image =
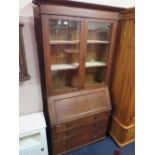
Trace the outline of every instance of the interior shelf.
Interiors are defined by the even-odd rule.
[[[78,63],[73,63],[71,64],[57,64],[51,65],[51,69],[52,71],[65,70],[77,69],[79,67]],[[91,62],[86,62],[86,68],[95,67],[107,66],[106,65],[106,63],[104,62],[93,61]]]
[[[52,44],[77,44],[81,41],[77,40],[50,40],[49,43]]]
[[[87,43],[90,44],[109,44],[111,42],[109,41],[96,40],[87,40]]]
[[[77,90],[77,88],[72,86],[72,87],[67,86],[63,86],[63,87],[58,88],[53,91],[55,92],[59,92],[66,91]]]
[[[77,69],[78,68],[78,64],[76,63],[74,64],[57,64],[51,65],[51,69],[52,71],[65,70]]]
[[[68,49],[64,49],[64,52],[68,54],[78,54],[79,52],[79,50]]]
[[[94,86],[103,84],[99,82],[94,82],[96,81],[92,82],[85,82],[84,86],[85,84],[85,88],[86,87]]]
[[[106,65],[106,63],[105,62],[93,61],[91,62],[86,62],[86,68],[93,67],[107,66]]]

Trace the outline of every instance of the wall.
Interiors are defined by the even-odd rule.
[[[134,0],[68,0],[71,1],[86,2],[88,3],[97,4],[105,5],[119,7],[127,8],[135,6],[134,5]]]
[[[22,115],[23,115],[31,113],[39,112],[43,110],[42,103],[41,89],[39,73],[38,60],[37,50],[36,45],[34,29],[33,14],[31,0],[20,0],[20,22],[24,23],[23,32],[25,48],[26,56],[28,71],[31,77],[31,79],[24,82],[20,82],[19,91],[19,114]]]
[[[23,31],[24,35],[24,39],[26,55],[27,63],[28,67],[28,71],[31,77],[31,79],[27,81],[23,82],[20,82],[19,91],[19,111],[20,115],[24,115],[26,114],[38,112],[43,110],[42,103],[41,89],[39,73],[38,60],[36,45],[34,30],[33,16],[32,1],[33,0],[20,0],[19,3],[19,7],[20,21],[25,24],[24,25]],[[134,0],[125,0],[127,1],[121,0],[95,0],[85,0],[77,0],[83,2],[88,2],[97,4],[101,4],[115,6],[128,8],[129,7],[134,6]]]

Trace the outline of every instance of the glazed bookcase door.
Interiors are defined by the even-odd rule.
[[[86,23],[87,23],[87,32],[86,36],[87,40],[86,52],[85,71],[85,78],[84,83],[85,87],[100,85],[106,81],[107,65],[108,59],[108,55],[110,44],[111,36],[112,24],[107,22],[101,21],[88,20]]]
[[[80,67],[81,35],[81,23],[82,23],[81,19],[77,18],[68,17],[54,16],[49,16],[51,17],[46,20],[47,22],[48,31],[47,33],[48,37],[47,43],[48,41],[48,55],[46,54],[48,62],[48,68],[49,72],[48,77],[48,87],[51,91],[49,92],[54,93],[66,92],[69,91],[76,90],[80,87],[79,85],[80,81],[79,77],[80,73]],[[45,51],[47,50],[46,48]]]

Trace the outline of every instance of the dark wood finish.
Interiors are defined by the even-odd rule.
[[[29,80],[30,78],[30,77],[27,70],[26,58],[25,54],[24,41],[22,29],[24,25],[22,24],[20,24],[19,27],[19,70],[20,68],[19,75],[19,80],[22,81]]]
[[[74,149],[83,145],[86,145],[90,143],[100,139],[104,137],[106,133],[109,116],[109,112],[103,112],[97,114],[79,119],[59,125],[55,128],[53,130],[53,139],[52,137],[53,145],[53,153],[56,154],[62,154],[69,151],[70,150]]]
[[[114,70],[112,78],[112,87],[111,92],[113,107],[113,112],[112,123],[110,133],[112,136],[120,146],[123,146],[130,142],[134,140],[134,127],[135,109],[134,105],[135,83],[135,69],[134,71],[135,65],[135,52],[134,48],[135,44],[135,35],[134,37],[135,25],[134,10],[132,7],[132,9],[122,12],[120,16],[120,39],[119,39],[117,44],[119,45],[116,49],[116,54],[115,58],[116,58],[114,66]]]
[[[60,19],[58,18],[62,19],[71,20],[80,21],[81,23],[81,28],[83,28],[83,22],[81,18],[70,17],[64,16],[60,16],[46,15],[42,15],[42,22],[43,32],[42,30],[43,36],[44,53],[45,70],[46,78],[46,82],[47,94],[50,95],[54,93],[52,90],[52,82],[51,77],[52,75],[50,67],[51,66],[50,63],[51,62],[50,57],[51,59],[50,53],[49,42],[49,38],[48,21],[51,19]],[[79,76],[81,76],[81,78],[79,80],[79,88],[82,88],[83,87],[82,83],[83,71],[82,64],[83,64],[81,60],[83,56],[81,51],[83,47],[83,43],[81,41],[80,48],[80,60],[78,60],[82,63],[80,63],[79,72]],[[81,36],[80,40],[82,40],[82,37],[83,29],[81,29],[81,33],[80,37]],[[64,93],[67,91],[63,92]]]
[[[110,111],[111,107],[109,96],[108,89],[106,86],[105,88],[97,89],[89,91],[90,90],[85,90],[78,92],[77,92],[70,94],[61,95],[53,97],[50,97],[48,103],[48,108],[51,121],[51,125],[53,126],[56,124],[62,123],[71,120],[69,121],[79,118],[81,118],[92,115],[93,114],[106,111]]]
[[[33,9],[34,13],[34,20],[35,34],[37,43],[38,57],[39,63],[39,67],[41,82],[42,97],[43,103],[43,108],[45,119],[47,124],[50,124],[49,117],[47,109],[47,94],[46,89],[47,91],[45,81],[46,81],[45,78],[45,72],[44,63],[45,65],[44,58],[43,45],[42,28],[41,20],[40,16],[39,9],[38,7],[34,7]],[[49,138],[47,138],[48,146],[48,151],[50,155],[51,153],[51,139]],[[46,128],[47,137],[51,137],[51,132],[49,127]]]
[[[78,8],[87,8],[97,10],[111,11],[115,12],[119,12],[125,10],[124,8],[119,7],[115,7],[102,5],[92,4],[84,2],[78,2],[70,0],[69,1],[67,0],[33,0],[33,3],[38,5],[43,4],[50,4],[57,5],[68,6]]]
[[[52,75],[50,67],[51,67],[51,58],[49,44],[49,38],[48,21],[51,19],[64,19],[69,20],[80,21],[81,23],[80,40],[81,40],[80,44],[80,48],[79,67],[79,85],[78,89],[80,89],[84,88],[85,69],[86,54],[87,48],[87,35],[88,19],[78,18],[66,16],[45,15],[44,15],[44,13],[41,17],[42,19],[43,35],[44,53],[45,70],[46,78],[46,82],[47,94],[50,95],[55,93],[52,89],[52,81],[51,77]],[[114,20],[109,19],[109,20],[90,19],[88,20],[91,21],[95,21],[112,24],[112,29],[110,42],[108,50],[107,61],[105,76],[105,84],[108,84],[110,76],[111,68],[114,49],[115,35],[116,37],[117,22]],[[66,89],[64,92],[62,89],[60,93],[66,93]],[[73,90],[72,88],[72,90],[68,90],[68,92],[72,92]],[[76,87],[74,90],[76,91],[77,91]],[[53,9],[53,13],[56,14],[54,11]],[[99,87],[101,85],[100,83]],[[98,12],[97,15],[99,14]],[[55,9],[55,6],[54,7]],[[57,93],[58,95],[58,92]]]
[[[41,10],[41,14],[51,14],[58,15],[62,14],[60,15],[79,17],[93,18],[104,19],[109,19],[116,20],[120,17],[119,16],[118,12],[108,11],[93,10],[91,9],[76,8],[65,6],[53,5],[41,4],[40,6]],[[72,11],[72,15],[71,13]]]
[[[63,154],[69,151],[89,144],[100,140],[104,138],[106,134],[111,108],[111,103],[109,93],[108,86],[111,70],[117,26],[117,21],[119,18],[119,8],[111,9],[113,8],[101,9],[102,8],[91,9],[91,7],[86,8],[78,6],[72,6],[71,3],[67,5],[63,5],[59,3],[54,2],[49,4],[47,1],[35,1],[38,6],[34,6],[35,23],[36,35],[38,47],[38,51],[40,67],[40,72],[42,80],[42,88],[44,103],[44,111],[47,119],[48,127],[49,150],[53,150],[53,154]],[[51,53],[55,50],[51,50],[55,45],[60,44],[70,44],[73,46],[79,42],[79,56],[78,77],[78,86],[73,89],[60,89],[60,91],[54,91],[53,81],[54,81],[53,74],[51,67],[51,63],[53,66],[54,59]],[[106,44],[107,48],[107,64],[103,67],[107,68],[104,74],[104,82],[92,85],[88,87],[85,86],[84,83],[86,76],[86,69],[85,65],[87,53],[87,43],[92,45],[95,44]],[[78,39],[72,40],[63,40],[61,36],[58,40],[53,40],[49,38],[55,38],[51,35],[50,37],[49,23],[50,19],[55,20],[80,21],[80,35]],[[111,36],[109,40],[92,40],[87,41],[88,21],[101,22],[111,24],[110,31]],[[67,60],[69,63],[70,59],[69,53],[78,53],[78,51],[64,50],[67,54]],[[70,78],[70,74],[68,74],[67,78]]]

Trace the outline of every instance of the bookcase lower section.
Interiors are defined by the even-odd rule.
[[[81,147],[95,142],[100,140],[104,138],[106,133],[107,125],[109,117],[109,112],[104,112],[102,113],[101,113],[84,118],[66,123],[56,125],[56,127],[52,129],[52,145],[53,155],[60,155],[70,151]]]
[[[84,144],[77,147],[71,148],[61,153],[57,154],[58,155],[65,155],[63,154],[67,153],[71,151],[73,151],[77,149],[81,148],[88,145],[98,142],[105,139],[105,137],[101,137],[103,138],[99,138],[97,139]],[[55,153],[54,151],[53,154]]]
[[[135,124],[128,126],[126,126],[119,122],[115,116],[113,116],[111,124],[110,130],[109,132],[112,137],[115,141],[120,147],[124,147],[126,145],[134,141],[135,139]]]

